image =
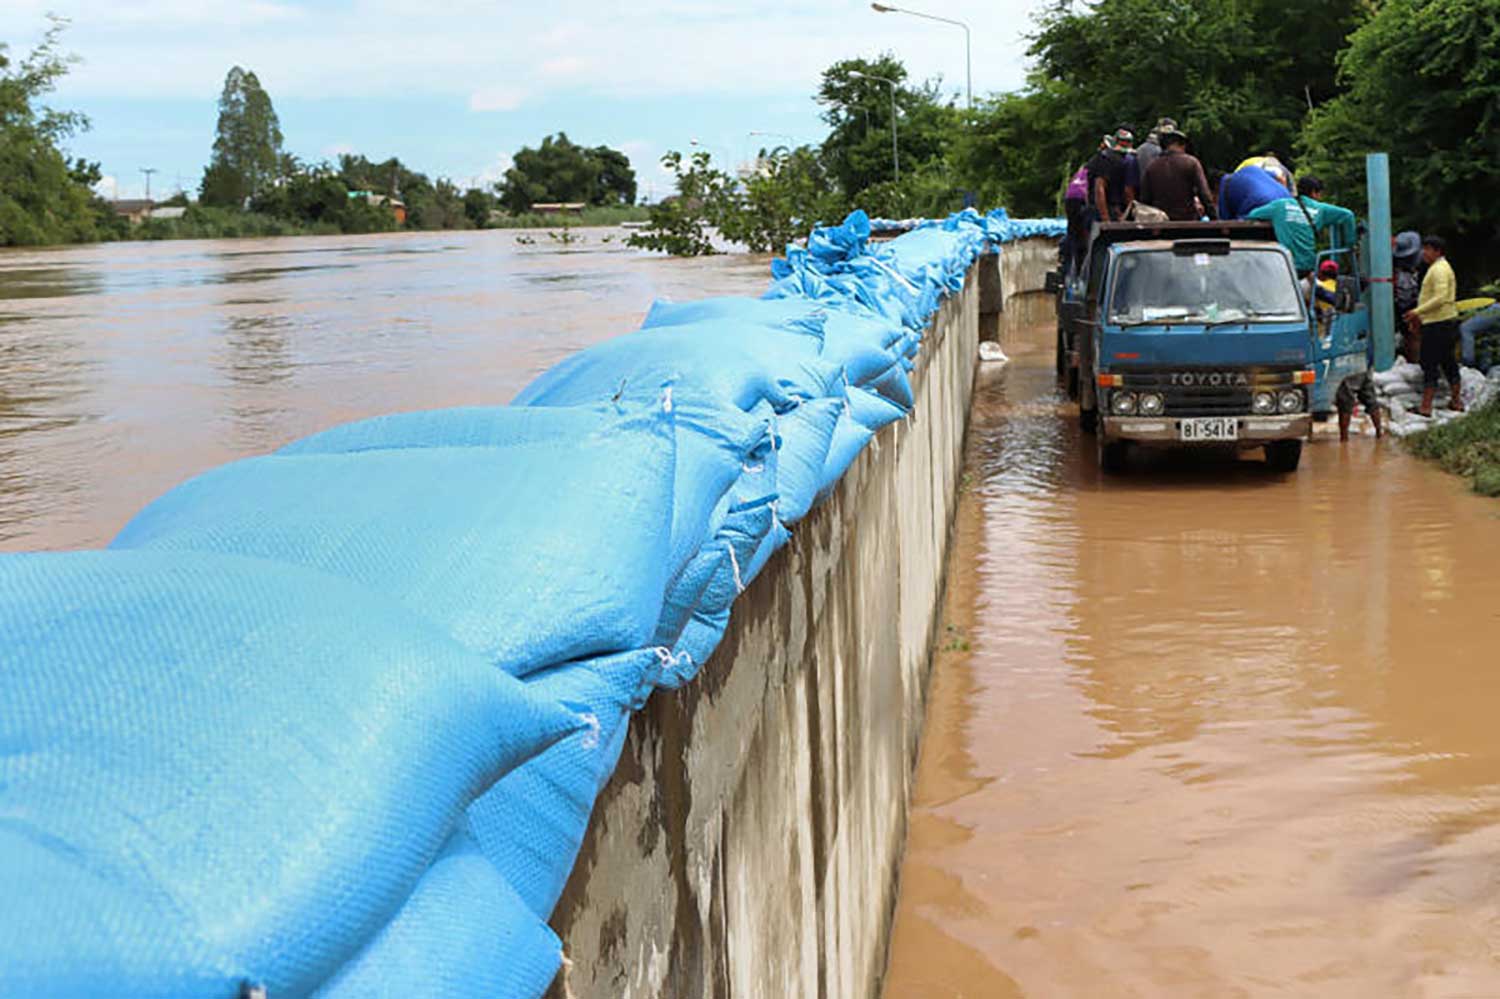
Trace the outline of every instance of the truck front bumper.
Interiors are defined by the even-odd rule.
[[[1148,444],[1173,445],[1206,443],[1181,440],[1181,418],[1163,417],[1158,418],[1105,416],[1100,421],[1099,432],[1108,440],[1124,440]],[[1234,445],[1252,447],[1273,441],[1305,438],[1310,434],[1312,418],[1308,412],[1285,416],[1237,416],[1237,440],[1212,442],[1219,446]]]

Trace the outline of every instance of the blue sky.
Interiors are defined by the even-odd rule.
[[[549,3],[389,0],[6,0],[5,35],[14,56],[29,49],[51,10],[70,19],[65,46],[82,59],[51,101],[54,105],[84,111],[94,127],[71,142],[71,152],[102,162],[106,196],[134,197],[143,194],[142,167],[156,167],[151,193],[170,192],[177,182],[194,191],[210,150],[222,77],[234,63],[255,71],[275,102],[288,150],[312,161],[355,150],[376,159],[396,154],[416,169],[465,183],[498,179],[514,150],[561,129],[576,141],[621,147],[634,161],[643,195],[671,193],[657,162],[667,148],[687,149],[695,138],[721,161],[736,162],[776,138],[751,136],[752,131],[784,133],[799,141],[816,141],[825,132],[811,97],[821,70],[837,59],[894,51],[917,78],[941,77],[946,90],[961,94],[964,83],[963,32],[955,27],[904,15],[874,13],[867,1],[718,3],[648,0],[618,3],[559,0]],[[1018,87],[1023,79],[1025,35],[1044,0],[949,0],[909,7],[969,22],[973,39],[973,83],[976,94]]]

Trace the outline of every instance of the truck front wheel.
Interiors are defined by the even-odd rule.
[[[1265,455],[1268,466],[1276,472],[1287,473],[1296,471],[1300,462],[1303,445],[1302,439],[1282,440],[1269,443],[1265,446]]]
[[[1127,453],[1129,445],[1127,441],[1119,440],[1106,440],[1103,434],[1097,432],[1096,442],[1098,467],[1107,474],[1120,474],[1125,470]]]

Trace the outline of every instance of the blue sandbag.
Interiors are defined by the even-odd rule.
[[[287,444],[275,452],[281,455],[342,454],[413,447],[473,447],[544,443],[576,439],[611,430],[613,417],[626,415],[614,409],[575,407],[552,407],[471,406],[394,413],[338,425]]]
[[[897,421],[906,415],[906,410],[878,394],[858,388],[851,388],[848,394],[849,406],[849,415],[857,422],[872,431],[877,431],[888,424]]]
[[[281,455],[330,454],[413,447],[513,446],[519,444],[570,443],[587,438],[604,439],[623,429],[627,431],[659,403],[651,402],[643,409],[615,405],[551,407],[529,406],[464,407],[392,414],[340,425],[288,445],[276,452]],[[683,566],[708,536],[706,521],[709,511],[739,474],[742,463],[759,461],[771,447],[769,411],[750,415],[703,394],[677,393],[669,400],[677,446],[672,507],[673,528],[670,564]]]
[[[317,999],[408,999],[415,996],[439,996],[448,999],[537,999],[550,986],[561,964],[562,952],[558,937],[528,906],[479,850],[468,834],[456,833],[397,914],[358,955],[312,995]]]
[[[630,714],[644,704],[670,659],[665,649],[648,648],[603,658],[556,666],[532,675],[525,682],[534,694],[577,705],[594,719],[593,727],[562,740],[505,776],[468,808],[465,826],[485,855],[534,914],[543,919],[551,914],[576,859],[596,798],[615,767],[626,737]]]
[[[642,328],[714,323],[724,328],[723,334],[751,338],[764,328],[795,331],[816,330],[821,345],[816,355],[843,368],[849,383],[872,387],[905,406],[912,405],[910,386],[897,362],[906,345],[906,331],[900,325],[825,308],[800,299],[756,299],[736,297],[719,297],[694,302],[676,303],[657,300],[649,311]]]
[[[152,503],[121,530],[114,548],[239,553],[317,568],[397,598],[500,667],[517,674],[558,661],[639,647],[647,642],[659,616],[666,585],[678,567],[671,564],[674,451],[670,420],[655,413],[611,435],[572,442],[563,461],[555,444],[476,448],[426,448],[325,455],[267,456],[224,465],[179,486]]]
[[[805,516],[825,484],[824,472],[836,425],[847,404],[846,397],[808,401],[779,419],[777,429],[780,445],[777,453],[778,515],[784,524],[793,524]]]
[[[259,560],[150,552],[80,552],[0,557],[0,800],[0,995],[238,997],[242,983],[264,985],[271,995],[304,995],[341,966],[395,914],[436,855],[471,800],[511,768],[583,725],[579,715],[491,667],[394,602],[325,574]]]
[[[819,494],[820,498],[831,493],[850,466],[873,436],[874,431],[854,417],[852,411],[846,409],[837,422],[822,474],[823,487]]]
[[[857,257],[864,253],[871,230],[870,221],[864,210],[856,209],[848,214],[843,222],[837,225],[817,227],[809,234],[807,248],[813,258],[826,265]]]
[[[644,330],[603,341],[562,361],[523,389],[512,404],[557,406],[595,403],[610,399],[655,398],[665,385],[712,393],[747,412],[763,399],[781,413],[803,399],[830,395],[839,379],[837,369],[819,360],[754,339],[739,340],[716,333],[713,323],[696,326],[674,326]]]
[[[694,561],[692,571],[701,572],[706,580],[699,599],[685,618],[681,632],[672,641],[671,646],[680,663],[672,674],[662,676],[661,685],[672,689],[692,678],[718,645],[728,625],[732,603],[757,575],[771,555],[784,544],[788,536],[770,504],[762,504],[735,511],[727,518],[714,539]]]

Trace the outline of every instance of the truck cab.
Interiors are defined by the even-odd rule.
[[[1061,383],[1078,403],[1082,428],[1094,435],[1099,463],[1107,471],[1119,471],[1130,446],[1263,448],[1269,465],[1280,471],[1295,471],[1311,426],[1315,383],[1313,322],[1289,252],[1276,241],[1270,225],[1253,222],[1193,222],[1189,223],[1108,223],[1097,226],[1083,273],[1062,276],[1060,293],[1071,298],[1065,322],[1060,308],[1057,366]]]

